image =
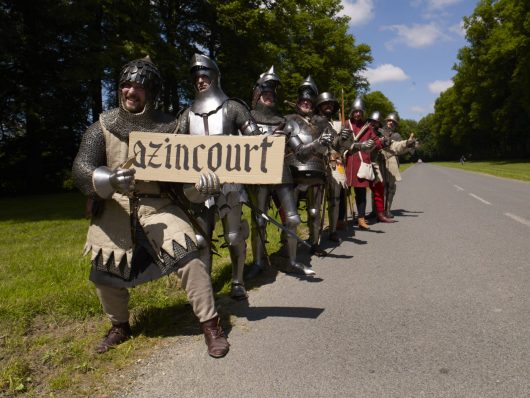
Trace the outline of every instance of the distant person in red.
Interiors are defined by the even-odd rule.
[[[375,182],[360,178],[357,175],[362,162],[369,164],[376,160],[372,160],[372,151],[379,151],[382,147],[382,142],[374,131],[370,122],[365,122],[363,118],[365,109],[362,99],[359,96],[354,102],[347,122],[343,129],[341,135],[350,134],[350,142],[352,142],[346,154],[346,167],[347,185],[354,187],[356,205],[358,214],[358,220],[357,224],[360,229],[368,230],[369,228],[365,218],[366,212],[366,188],[369,187],[373,190],[377,189]],[[388,222],[382,214],[379,221]],[[376,206],[381,208],[383,204],[378,204],[376,200]]]

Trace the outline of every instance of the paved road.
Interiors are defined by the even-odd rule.
[[[252,290],[248,306],[237,304],[225,309],[234,314],[229,335],[232,346],[227,358],[215,360],[207,356],[201,335],[167,339],[154,356],[141,362],[134,371],[137,381],[127,387],[127,397],[475,397],[530,397],[530,184],[419,163],[404,173],[404,179],[398,186],[395,204],[398,224],[375,224],[370,231],[344,234],[345,241],[325,258],[311,261],[318,277],[310,281],[278,273],[273,284],[263,280],[261,287]]]

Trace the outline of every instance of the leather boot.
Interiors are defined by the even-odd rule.
[[[395,218],[394,217],[394,215],[388,210],[387,209],[384,213],[385,217],[391,219]]]
[[[224,356],[228,353],[230,344],[229,344],[219,323],[219,317],[217,316],[209,320],[201,323],[201,328],[203,332],[205,338],[205,342],[208,348],[208,354],[215,358],[220,358]]]
[[[363,230],[369,230],[370,228],[368,224],[366,223],[366,219],[363,217],[359,217],[358,220],[358,227]]]
[[[317,244],[312,244],[311,246],[310,253],[317,256],[318,257],[325,257],[327,254],[328,253]]]
[[[384,215],[386,214],[382,212],[378,212],[380,213],[377,213],[377,219],[379,222],[386,223],[394,223],[397,221],[388,218]]]
[[[121,324],[113,325],[104,338],[98,345],[95,350],[98,354],[104,353],[125,341],[131,337],[131,331],[130,324],[127,322]]]
[[[337,230],[343,230],[347,228],[347,222],[344,220],[338,220],[337,225]]]
[[[261,273],[265,270],[265,265],[259,264],[258,264],[254,262],[250,266],[246,267],[244,275],[246,280],[251,280],[255,278]]]
[[[248,297],[248,295],[244,285],[242,283],[236,282],[232,282],[230,296],[232,299],[240,301],[241,300],[246,300]]]
[[[337,232],[331,232],[329,235],[328,239],[331,241],[338,243],[341,243],[342,241]]]

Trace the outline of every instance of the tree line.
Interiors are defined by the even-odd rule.
[[[462,155],[476,159],[526,159],[530,157],[530,2],[523,0],[480,0],[471,16],[463,18],[468,45],[459,50],[457,63],[454,67],[456,73],[453,79],[454,85],[442,93],[436,101],[434,112],[420,120],[416,127],[420,139],[422,143],[421,154],[428,159],[457,160]]]
[[[189,60],[196,51],[216,59],[222,74],[221,84],[227,95],[249,101],[251,90],[259,74],[274,65],[282,80],[280,103],[285,113],[293,112],[288,102],[294,102],[298,85],[310,73],[322,91],[330,91],[340,98],[343,91],[347,110],[357,94],[365,94],[368,113],[377,108],[384,115],[397,109],[380,91],[368,93],[369,84],[360,74],[372,60],[370,45],[357,42],[348,31],[348,18],[340,15],[341,0],[134,0],[113,1],[109,0],[42,0],[36,3],[28,0],[0,0],[0,79],[0,194],[56,191],[71,188],[70,168],[84,130],[104,110],[117,105],[117,84],[120,68],[129,60],[149,55],[160,68],[165,84],[158,104],[164,111],[176,114],[194,98],[189,72]],[[524,0],[482,0],[465,23],[469,45],[460,50],[453,87],[442,93],[435,104],[435,112],[418,121],[406,120],[401,123],[402,136],[414,130],[422,143],[420,155],[428,159],[454,158],[465,152],[480,156],[525,157],[530,153],[530,134],[527,128],[530,115],[529,35],[530,5]]]

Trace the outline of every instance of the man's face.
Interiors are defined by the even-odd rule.
[[[330,116],[333,114],[334,108],[334,104],[331,102],[324,102],[319,106],[319,110],[321,114],[328,116]]]
[[[207,90],[210,86],[211,82],[211,80],[208,76],[204,75],[200,75],[195,78],[195,81],[196,89],[200,92]]]
[[[392,129],[392,131],[395,127],[395,122],[392,120],[387,120],[386,123],[387,128]]]
[[[302,112],[307,113],[311,112],[313,110],[313,106],[312,102],[308,99],[303,99],[299,100],[297,105]]]
[[[260,100],[262,103],[269,107],[273,106],[275,103],[275,96],[274,92],[270,91],[265,91],[261,93]]]
[[[121,90],[123,107],[128,111],[132,113],[139,113],[143,111],[145,107],[146,103],[146,92],[144,86],[138,83],[126,82],[121,86]]]
[[[355,121],[363,120],[362,119],[363,112],[360,110],[356,110],[353,112],[353,116],[352,116]]]

